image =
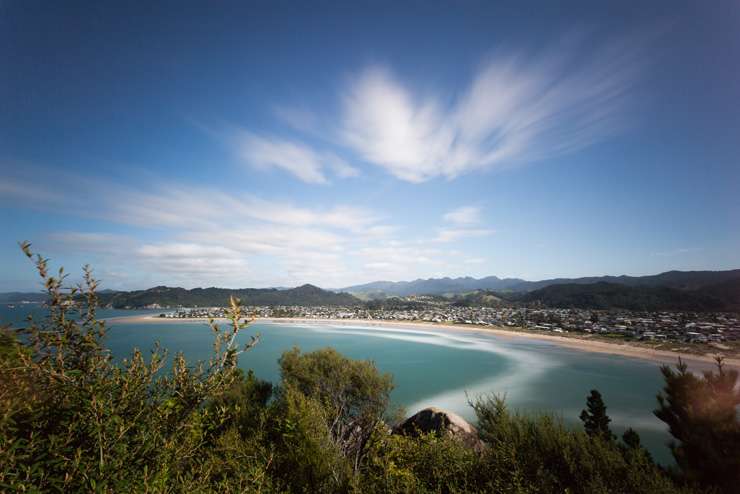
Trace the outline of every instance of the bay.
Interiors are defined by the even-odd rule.
[[[466,331],[386,326],[340,325],[325,323],[278,323],[256,322],[240,335],[240,342],[247,343],[250,334],[260,333],[260,344],[240,357],[240,368],[253,370],[258,377],[275,383],[279,381],[278,359],[283,352],[295,346],[306,352],[325,347],[332,347],[350,358],[374,360],[380,371],[392,373],[396,387],[392,394],[393,406],[402,406],[409,415],[426,406],[435,406],[451,410],[472,421],[476,418],[467,400],[488,393],[505,394],[510,408],[526,413],[551,413],[561,416],[568,424],[578,428],[582,426],[578,416],[591,389],[598,389],[604,397],[614,432],[619,435],[629,426],[638,431],[644,444],[659,462],[666,464],[673,462],[667,444],[670,438],[665,427],[652,413],[656,405],[655,397],[663,384],[658,364],[649,361],[580,351],[537,340],[502,337],[479,331]],[[204,322],[129,323],[120,319],[111,325],[106,342],[117,358],[128,356],[135,347],[147,352],[157,341],[171,352],[182,351],[189,362],[208,359],[212,351],[212,333]]]

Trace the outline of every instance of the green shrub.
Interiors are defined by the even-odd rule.
[[[736,492],[740,483],[740,420],[737,413],[740,402],[740,387],[737,370],[725,368],[721,358],[717,358],[717,372],[708,371],[698,376],[689,371],[685,363],[680,360],[675,370],[668,366],[660,368],[666,382],[663,392],[658,395],[659,408],[654,412],[657,417],[668,425],[670,433],[677,440],[670,446],[684,481],[718,489],[726,493]]]
[[[363,462],[359,492],[402,492],[406,493],[429,492],[470,492],[476,490],[477,468],[480,463],[478,455],[458,441],[448,436],[439,437],[432,433],[415,437],[388,434],[387,430],[380,428],[374,433],[369,450]]]
[[[357,470],[368,441],[376,427],[381,423],[388,406],[390,393],[393,388],[392,377],[388,374],[380,374],[374,364],[369,361],[357,361],[346,358],[333,349],[328,348],[305,354],[296,348],[284,353],[280,359],[281,377],[281,386],[284,390],[297,392],[317,402],[321,407],[325,422],[335,446],[344,456],[350,460],[354,471]]]
[[[28,320],[22,351],[5,351],[0,362],[0,491],[19,492],[76,492],[85,491],[108,492],[189,490],[187,485],[213,456],[220,453],[223,440],[210,432],[233,420],[233,409],[208,405],[225,396],[238,378],[236,363],[238,354],[257,342],[253,340],[245,349],[236,347],[235,337],[245,326],[239,301],[233,300],[230,312],[231,324],[225,330],[211,323],[215,336],[213,357],[208,363],[189,368],[182,354],[175,356],[170,374],[161,375],[167,354],[156,347],[147,361],[138,349],[118,366],[101,343],[106,331],[105,323],[95,318],[97,282],[86,267],[83,285],[68,289],[62,286],[66,277],[62,269],[56,276],[49,275],[47,259],[35,256],[36,267],[48,293],[49,317],[41,321]],[[22,244],[28,258],[33,258],[28,244]],[[261,459],[252,457],[257,466]]]
[[[478,399],[473,405],[478,419],[480,436],[489,446],[482,458],[491,479],[505,479],[503,483],[514,482],[536,492],[606,493],[611,492],[649,493],[676,492],[676,488],[671,481],[650,459],[643,449],[626,450],[611,439],[570,429],[557,418],[547,415],[529,417],[509,412],[502,398],[495,396]]]

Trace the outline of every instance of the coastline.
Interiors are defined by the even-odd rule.
[[[679,357],[689,365],[696,364],[703,368],[714,365],[714,356],[707,354],[703,355],[656,349],[625,343],[615,343],[592,339],[588,337],[560,336],[530,332],[502,327],[478,326],[444,323],[433,323],[422,321],[411,321],[348,319],[279,318],[256,318],[254,322],[273,324],[321,324],[344,325],[361,325],[369,327],[389,326],[394,327],[469,332],[492,335],[505,338],[545,341],[564,347],[586,352],[615,355],[651,361],[660,364],[675,364]],[[190,323],[199,322],[206,324],[209,320],[202,318],[163,318],[147,315],[117,317],[106,319],[107,323],[132,323],[137,324],[146,323]],[[724,362],[727,367],[740,370],[740,358],[725,357]],[[228,319],[220,318],[213,320],[222,324]]]

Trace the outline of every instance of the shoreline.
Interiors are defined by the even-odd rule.
[[[461,331],[492,335],[512,339],[524,339],[544,341],[568,348],[591,353],[608,354],[650,361],[661,364],[676,364],[679,357],[688,364],[698,364],[704,368],[715,365],[714,356],[648,348],[627,343],[614,343],[582,337],[558,336],[490,326],[479,326],[445,323],[434,323],[423,321],[411,321],[348,319],[279,318],[257,318],[252,322],[274,324],[321,324],[344,325],[360,325],[372,327],[391,327]],[[147,324],[158,323],[191,323],[200,322],[207,325],[208,319],[202,318],[163,318],[147,315],[138,315],[134,316],[120,316],[107,319],[107,323],[143,323]],[[740,358],[725,357],[724,362],[727,367],[740,370]],[[213,320],[222,323],[229,320],[222,318]]]

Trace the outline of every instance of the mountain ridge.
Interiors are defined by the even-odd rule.
[[[177,307],[193,307],[226,306],[230,296],[234,296],[251,305],[285,305],[308,306],[356,306],[362,302],[352,295],[325,290],[309,283],[300,286],[286,289],[270,288],[254,288],[230,289],[213,287],[189,289],[159,285],[145,290],[100,292],[98,296],[100,305],[116,308],[135,308],[155,305]],[[46,300],[46,293],[33,293],[11,292],[0,294],[0,303],[17,303],[24,301],[42,302]]]
[[[417,279],[412,281],[391,282],[387,281],[378,281],[341,288],[339,291],[370,298],[380,298],[384,296],[433,295],[460,294],[477,290],[488,290],[502,292],[529,292],[552,285],[565,284],[590,284],[602,282],[631,286],[661,286],[685,290],[697,289],[722,282],[740,278],[740,269],[732,270],[707,270],[685,271],[672,270],[653,275],[637,276],[621,275],[617,276],[609,275],[574,278],[557,278],[535,281],[530,281],[518,278],[500,278],[496,276],[488,276],[478,279],[470,277]]]
[[[290,288],[252,288],[232,289],[213,287],[188,289],[161,285],[144,290],[124,291],[104,291],[99,293],[100,305],[118,308],[136,308],[157,305],[163,307],[192,307],[225,306],[232,295],[251,305],[337,306],[361,306],[369,301],[416,295],[427,295],[447,298],[452,303],[465,306],[514,304],[523,305],[540,304],[553,307],[698,310],[740,310],[740,269],[721,271],[672,271],[639,277],[625,275],[575,278],[559,278],[537,281],[491,276],[478,279],[472,277],[419,279],[407,282],[380,281],[346,288],[341,291],[323,289],[311,284]],[[0,303],[18,303],[23,301],[44,302],[45,293],[0,292]]]

